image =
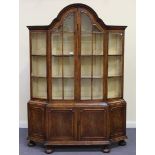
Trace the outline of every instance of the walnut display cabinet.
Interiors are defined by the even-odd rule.
[[[100,19],[92,8],[83,4],[73,4],[64,8],[52,22],[49,26],[28,26],[30,37],[30,72],[31,98],[28,104],[28,134],[29,146],[34,146],[37,142],[44,144],[46,153],[52,153],[55,146],[62,145],[100,145],[103,152],[109,152],[110,150],[109,146],[112,142],[116,142],[120,145],[125,145],[126,133],[126,103],[123,98],[124,60],[124,39],[126,26],[113,26],[107,25]]]

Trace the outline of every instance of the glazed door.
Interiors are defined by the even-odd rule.
[[[61,21],[52,29],[51,36],[51,69],[52,93],[51,91],[52,100],[74,100],[75,98],[75,77],[76,77],[74,73],[75,71],[75,52],[76,42],[76,9],[72,9],[68,14],[65,14]]]
[[[79,34],[80,34],[79,53],[79,60],[81,65],[80,68],[80,100],[103,100],[104,96],[104,81],[103,83],[104,72],[104,32],[102,28],[100,26],[95,20],[90,13],[87,12],[79,8],[80,26],[79,24],[80,29]]]
[[[82,9],[74,9],[67,14],[62,18],[61,22],[57,24],[52,30],[51,35],[51,72],[52,90],[51,92],[52,100],[104,100],[104,87],[105,89],[104,80],[104,58],[105,60],[104,53],[104,32],[103,28],[99,25],[91,14]]]
[[[123,52],[124,33],[122,32],[112,31],[110,32],[109,33],[108,50],[108,76],[107,83],[108,89],[107,94],[107,98],[122,98],[123,96],[123,61],[124,57]]]
[[[36,99],[47,99],[47,71],[46,73],[47,65],[46,67],[47,60],[46,62],[47,56],[46,47],[47,47],[46,43],[47,39],[47,35],[46,31],[34,31],[30,32],[30,58],[31,56],[30,62],[31,66],[30,70],[31,72],[30,76],[31,80],[31,98]]]

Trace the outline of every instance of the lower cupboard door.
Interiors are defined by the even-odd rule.
[[[108,136],[107,130],[108,124],[107,109],[101,108],[103,109],[82,109],[80,112],[79,130],[79,139],[82,140],[94,140],[92,141],[99,140],[106,140]]]
[[[47,139],[52,141],[67,140],[74,140],[75,138],[76,129],[75,124],[75,111],[74,113],[73,109],[57,109],[49,108],[47,111]]]

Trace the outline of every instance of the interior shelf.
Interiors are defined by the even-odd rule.
[[[102,76],[91,76],[93,77],[89,76],[81,76],[82,79],[88,79],[86,78],[91,79],[89,78],[94,79],[99,79],[104,77]]]
[[[71,77],[67,76],[69,77],[64,76],[62,77],[58,76],[60,77],[56,76],[58,77],[52,76],[52,78],[56,78],[54,79],[58,78],[58,79],[62,78],[60,79],[64,78],[68,79],[66,78],[71,79],[69,78],[73,79],[75,77]]]
[[[34,78],[46,78],[46,76],[40,76],[32,75],[31,73],[31,77]]]
[[[122,56],[122,54],[109,54],[111,55],[107,55],[110,56]]]
[[[68,54],[62,55],[63,54],[60,55],[56,54],[52,54],[52,56],[57,57],[69,57],[69,56],[73,57],[75,55],[71,54],[66,55]]]
[[[93,54],[89,55],[91,54],[87,55],[85,54],[83,55],[79,55],[82,56],[105,56],[102,54]]]
[[[31,56],[36,56],[40,57],[41,56],[46,57],[46,55],[42,54],[31,54]]]
[[[122,77],[124,75],[108,75],[108,78],[113,78]]]

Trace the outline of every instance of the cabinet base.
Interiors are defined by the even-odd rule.
[[[124,140],[122,140],[117,143],[121,146],[125,146],[126,145],[126,141]]]
[[[30,147],[32,147],[36,145],[36,143],[34,141],[30,140],[29,141],[27,145]]]
[[[101,151],[104,153],[109,153],[110,152],[110,148],[109,145],[105,145],[102,149]]]
[[[48,146],[46,146],[45,151],[46,154],[50,154],[54,152],[54,149],[52,147]]]

